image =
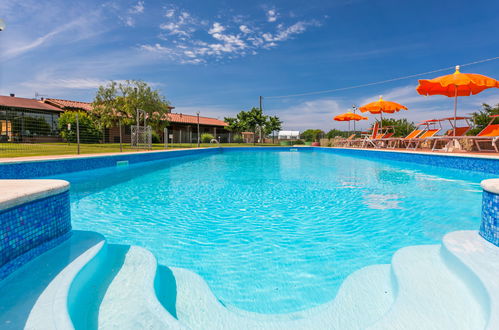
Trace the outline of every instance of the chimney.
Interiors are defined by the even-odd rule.
[[[10,93],[10,97],[15,97],[15,94],[14,93]]]

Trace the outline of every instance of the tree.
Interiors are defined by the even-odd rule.
[[[409,122],[407,119],[403,118],[399,119],[389,118],[383,118],[382,121],[382,127],[384,128],[390,126],[393,128],[394,132],[394,137],[404,137],[406,136],[416,128],[416,127],[413,122]]]
[[[350,133],[345,131],[343,131],[336,129],[331,129],[326,135],[327,138],[330,139],[334,138],[338,136],[343,137],[348,137]]]
[[[499,104],[494,105],[496,106],[491,106],[486,103],[482,104],[482,108],[477,111],[472,113],[472,120],[474,124],[474,128],[468,131],[467,135],[476,135],[481,131],[488,125],[491,120],[490,115],[499,115]],[[499,122],[499,118],[495,118],[495,122]]]
[[[263,113],[261,109],[253,107],[250,111],[242,111],[237,114],[235,118],[233,117],[225,117],[224,119],[229,125],[228,129],[232,131],[237,132],[250,131],[254,133],[253,138],[253,142],[255,145],[257,131],[264,128],[267,121],[267,116],[263,115]]]
[[[94,120],[85,112],[81,111],[66,111],[59,116],[58,122],[58,126],[61,135],[66,141],[75,143],[77,139],[76,133],[77,129],[76,115],[78,115],[78,122],[80,139],[79,139],[81,143],[98,143],[102,136],[101,131]],[[70,124],[71,129],[68,129],[68,124]]]
[[[158,131],[169,124],[166,115],[169,111],[169,103],[157,90],[153,90],[148,84],[142,81],[134,80],[128,80],[123,83],[119,83],[112,81],[105,86],[100,86],[94,99],[93,106],[92,115],[102,128],[108,128],[118,124],[130,125],[136,122],[137,111],[142,109],[146,114],[148,123]]]
[[[276,116],[268,116],[265,125],[264,131],[266,135],[270,134],[276,131],[280,131],[282,127],[282,123],[284,123]],[[274,140],[275,136],[276,135],[272,134],[272,143],[274,143]]]
[[[322,130],[318,129],[308,129],[301,133],[301,138],[305,140],[307,142],[317,142],[320,137],[320,136],[325,134]]]

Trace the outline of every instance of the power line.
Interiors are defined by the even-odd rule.
[[[445,71],[452,70],[455,66],[439,69],[430,71],[416,74],[394,78],[386,80],[368,83],[357,85],[339,88],[326,90],[292,94],[276,96],[268,96],[264,98],[268,99],[276,99],[292,97],[304,96],[322,94],[354,89],[376,85],[383,84],[390,82],[407,79],[429,74]],[[463,67],[477,64],[491,61],[499,59],[499,56],[491,58],[485,59],[459,65]]]

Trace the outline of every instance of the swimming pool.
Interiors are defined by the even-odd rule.
[[[98,231],[106,236],[109,242],[143,246],[151,250],[162,264],[190,269],[202,275],[215,294],[224,304],[247,310],[264,313],[283,313],[309,308],[333,299],[340,284],[350,273],[367,265],[389,263],[392,255],[399,248],[410,245],[438,243],[445,233],[461,229],[477,229],[480,223],[481,181],[493,175],[394,161],[374,159],[308,150],[292,151],[265,150],[248,152],[235,150],[199,156],[193,155],[159,161],[59,175],[71,183],[73,229]]]

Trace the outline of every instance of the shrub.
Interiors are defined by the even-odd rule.
[[[76,114],[78,113],[78,117],[80,138],[80,143],[98,143],[102,136],[102,132],[98,128],[95,122],[90,118],[88,114],[84,112],[72,112],[68,111],[61,114],[58,121],[58,125],[61,135],[66,141],[75,143],[77,141],[76,132]],[[69,131],[67,128],[68,124],[70,124],[71,128]]]
[[[201,142],[204,143],[209,143],[213,138],[214,140],[214,136],[212,134],[208,133],[205,133],[201,135]]]
[[[292,145],[303,145],[306,143],[302,140],[295,140],[297,141],[292,141]]]
[[[153,131],[151,135],[152,144],[153,143],[161,143],[161,139],[159,134],[157,133],[159,132]]]
[[[244,142],[243,137],[239,134],[235,134],[232,139],[232,142],[237,143],[242,143]]]

